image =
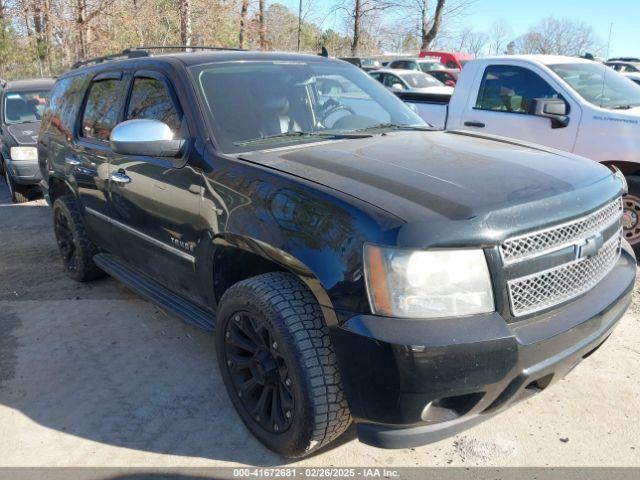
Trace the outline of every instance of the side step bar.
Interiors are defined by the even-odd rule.
[[[99,253],[93,259],[97,266],[141,296],[156,304],[165,310],[180,318],[186,323],[207,331],[214,331],[215,316],[186,299],[172,292],[165,287],[141,273],[113,255],[105,253]]]

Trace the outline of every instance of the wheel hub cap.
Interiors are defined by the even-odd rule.
[[[623,200],[623,213],[621,222],[624,230],[623,233],[625,239],[632,245],[640,243],[640,198],[628,194]]]

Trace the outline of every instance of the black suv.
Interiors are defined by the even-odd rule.
[[[31,191],[39,184],[41,178],[38,166],[36,145],[41,118],[51,89],[54,83],[54,79],[34,79],[30,80],[11,81],[3,85],[0,95],[0,171],[6,181],[13,202],[22,203],[29,200]]]
[[[39,159],[53,210],[55,233],[66,271],[79,282],[94,279],[106,272],[190,323],[216,331],[218,364],[233,404],[250,430],[270,448],[287,456],[303,456],[329,443],[355,421],[360,441],[380,447],[408,447],[437,440],[480,422],[557,381],[605,341],[629,305],[637,267],[632,250],[621,237],[623,179],[596,162],[505,139],[451,131],[434,131],[390,92],[363,71],[344,62],[310,55],[223,51],[153,55],[134,49],[135,58],[107,59],[72,70],[57,80],[39,139]],[[350,88],[325,89],[318,86],[337,82]]]

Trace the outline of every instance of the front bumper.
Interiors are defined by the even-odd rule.
[[[35,185],[39,184],[42,178],[37,160],[29,161],[18,161],[9,159],[5,159],[5,166],[8,170],[14,182],[23,185]]]
[[[581,297],[554,310],[526,320],[509,324],[497,313],[461,318],[426,320],[409,320],[360,315],[350,318],[346,315],[338,316],[344,323],[332,332],[345,390],[361,442],[384,448],[403,448],[434,442],[468,428],[541,391],[562,378],[580,362],[603,344],[630,304],[636,271],[636,262],[631,252],[624,249],[615,267],[595,288]]]

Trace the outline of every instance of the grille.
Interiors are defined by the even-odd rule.
[[[621,242],[621,230],[604,243],[597,255],[590,258],[585,258],[547,270],[506,282],[507,286],[513,315],[520,316],[557,305],[588,291],[607,275],[616,262],[620,254]]]
[[[504,242],[500,248],[503,261],[507,265],[545,254],[572,244],[595,233],[600,232],[613,223],[620,220],[622,213],[622,202],[619,198],[585,217],[560,225],[528,234],[512,238]]]

